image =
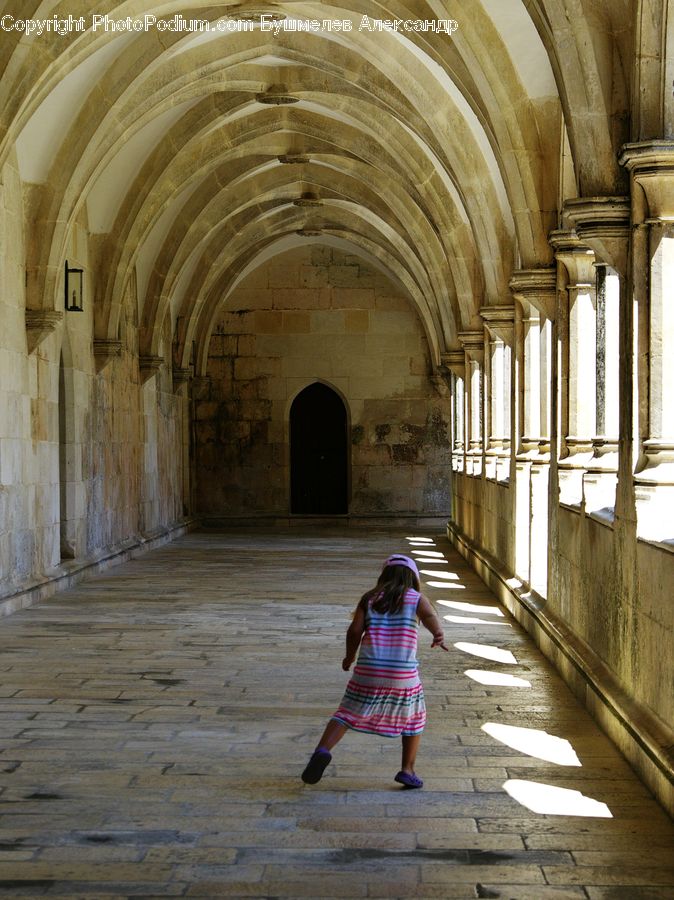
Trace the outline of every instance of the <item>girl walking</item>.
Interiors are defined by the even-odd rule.
[[[446,650],[442,627],[428,599],[421,595],[418,567],[412,558],[394,554],[386,560],[376,585],[361,597],[346,635],[346,654],[342,662],[343,671],[349,671],[359,649],[358,659],[340,706],[328,722],[322,736],[301,777],[308,784],[318,783],[331,759],[331,751],[348,729],[391,737],[402,736],[402,767],[393,779],[407,788],[422,788],[423,782],[415,773],[415,760],[426,718],[424,695],[416,658],[418,618],[433,637],[431,647],[439,646]]]

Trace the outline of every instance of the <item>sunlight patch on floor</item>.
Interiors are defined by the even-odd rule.
[[[449,614],[442,617],[445,621],[460,624],[476,624],[492,626],[497,625],[504,627],[513,628],[510,623],[492,620],[481,619],[481,618],[470,616],[462,616]]]
[[[475,670],[469,669],[463,673],[473,680],[481,684],[487,685],[520,687],[531,687],[531,683],[524,679],[506,673],[494,672],[486,670]]]
[[[586,796],[579,791],[531,781],[513,779],[505,782],[503,786],[506,792],[519,803],[535,813],[546,815],[560,815],[590,817],[613,818],[612,814],[606,804]]]
[[[454,583],[450,583],[442,581],[427,581],[425,582],[428,586],[448,590],[466,590],[465,586],[460,584]]]
[[[489,645],[479,644],[467,642],[456,642],[453,646],[463,652],[480,657],[498,662],[517,665],[518,662],[514,655],[509,651]]]
[[[582,765],[572,746],[568,740],[551,735],[544,731],[524,727],[512,726],[501,723],[487,722],[481,726],[483,731],[507,746],[533,757],[564,766],[578,766]]]
[[[431,570],[422,569],[420,572],[431,577],[438,578],[446,580],[459,580],[458,574],[451,572],[447,572],[440,570]]]
[[[492,615],[504,618],[504,614],[498,607],[475,604],[461,601],[454,601],[439,599],[436,603],[464,612],[472,612],[479,613],[483,615]]]

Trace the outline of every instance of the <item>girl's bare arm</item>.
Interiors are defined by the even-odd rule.
[[[355,658],[363,635],[365,631],[365,613],[360,603],[355,612],[351,623],[346,634],[346,654],[342,663],[342,667],[345,672],[349,670]]]
[[[425,596],[421,595],[417,608],[417,613],[421,622],[424,626],[433,636],[432,648],[439,646],[448,652],[448,649],[444,642],[444,632],[440,622],[430,602]]]

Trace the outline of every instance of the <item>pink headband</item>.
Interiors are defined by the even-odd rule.
[[[397,565],[407,567],[416,575],[417,579],[420,579],[419,570],[414,560],[409,557],[402,555],[394,554],[387,559],[384,564],[384,568]]]

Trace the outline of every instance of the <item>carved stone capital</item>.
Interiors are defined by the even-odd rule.
[[[594,285],[596,280],[596,272],[594,267],[595,259],[594,251],[587,245],[582,242],[574,230],[556,230],[549,233],[549,242],[554,250],[556,259],[564,265],[567,271],[570,287]]]
[[[623,146],[619,161],[629,171],[636,182],[643,188],[648,205],[650,218],[674,220],[674,141],[662,140],[654,140],[637,143],[630,143]]]
[[[99,372],[108,365],[111,360],[121,356],[122,344],[120,340],[106,339],[94,339],[93,344],[93,349],[96,371]]]
[[[472,331],[460,332],[457,336],[467,357],[471,360],[479,363],[483,363],[484,357],[484,333],[481,331]]]
[[[145,383],[158,372],[164,361],[163,357],[151,355],[139,356],[139,368],[141,385]]]
[[[491,306],[481,307],[479,311],[480,315],[484,320],[490,333],[501,340],[507,345],[512,347],[514,342],[514,333],[515,309],[514,305],[500,306]]]
[[[173,387],[175,391],[185,384],[189,382],[192,377],[192,368],[190,367],[182,368],[174,366],[172,372]]]
[[[549,320],[554,321],[556,313],[556,290],[557,278],[556,269],[551,267],[544,267],[535,269],[515,271],[510,279],[509,286],[516,300],[522,303],[528,303],[532,305]]]
[[[441,354],[441,366],[452,372],[458,377],[464,379],[465,377],[465,354],[464,350],[453,350]]]
[[[33,352],[48,336],[52,334],[63,319],[63,312],[58,310],[39,310],[25,309],[25,324],[27,336],[27,345],[29,354]]]
[[[593,197],[567,200],[564,205],[564,216],[573,227],[581,241],[594,251],[598,262],[607,263],[624,277],[626,273],[630,232],[631,203],[628,197]]]

